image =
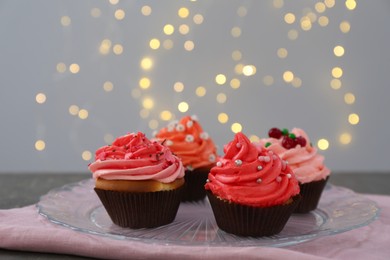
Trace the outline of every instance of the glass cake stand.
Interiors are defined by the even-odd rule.
[[[290,218],[282,232],[277,235],[257,238],[236,236],[220,230],[216,224],[211,208],[207,198],[203,202],[191,203],[181,203],[175,220],[170,224],[156,228],[146,229],[135,229],[123,228],[113,224],[93,189],[94,185],[93,179],[88,179],[52,190],[42,197],[37,205],[39,213],[53,223],[81,232],[107,237],[114,239],[139,241],[147,243],[157,243],[165,245],[208,246],[232,246],[236,247],[249,246],[258,246],[281,247],[297,244],[317,238],[347,231],[367,225],[376,219],[379,213],[379,209],[376,203],[346,188],[335,186],[328,183],[324,190],[318,208],[307,214],[293,214]]]

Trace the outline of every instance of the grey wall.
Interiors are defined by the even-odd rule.
[[[322,12],[315,8],[316,1],[285,1],[283,6],[275,6],[279,1],[120,1],[117,5],[106,1],[2,1],[0,3],[0,172],[86,172],[89,159],[81,157],[103,145],[113,137],[134,131],[142,131],[151,136],[154,127],[162,127],[167,123],[159,117],[162,110],[169,110],[175,119],[187,114],[196,114],[204,127],[220,147],[234,136],[229,126],[238,121],[247,135],[265,136],[270,127],[301,127],[311,136],[313,144],[323,137],[329,141],[329,148],[320,152],[325,155],[327,165],[334,171],[390,171],[389,144],[389,114],[390,30],[388,23],[390,4],[388,0],[358,1],[355,10],[348,10],[342,0]],[[234,71],[236,64],[250,64],[256,66],[256,74],[247,77]],[[333,67],[342,67],[341,88],[333,89],[330,85]],[[309,31],[301,28],[300,20],[309,10],[316,16]],[[168,49],[162,45],[155,51],[148,46],[152,38],[172,41],[173,47]],[[284,71],[292,71],[302,82],[299,88],[283,80]],[[89,112],[85,120],[69,113],[69,109],[73,104]],[[152,57],[154,65],[149,71],[139,67],[143,57]],[[98,50],[104,38],[111,41],[108,54],[103,54]],[[147,76],[152,82],[148,89],[139,88],[139,79]],[[142,101],[148,97],[154,100],[154,108],[143,110]],[[349,144],[340,144],[339,135],[347,132],[352,138]],[[294,24],[286,24],[283,16],[291,11],[296,17]],[[345,54],[339,58],[334,55],[333,48],[338,45],[344,46]],[[228,82],[219,86],[215,81],[216,74],[225,74]],[[218,123],[218,114],[223,112],[229,114],[229,121],[225,124]],[[171,36],[163,33],[164,24],[173,24],[175,31]],[[342,21],[350,22],[350,32],[342,33],[339,26]],[[348,115],[358,113],[360,121],[355,125],[348,122]],[[180,18],[177,11],[181,7],[189,8],[188,18]],[[198,97],[194,90],[199,86],[204,86],[207,91],[206,96]],[[176,106],[183,101],[189,103],[189,110],[184,114]],[[355,96],[355,103],[346,104],[343,97],[350,92]],[[322,27],[317,21],[320,16],[328,16],[329,24]],[[233,79],[240,79],[241,86],[234,90],[228,83]],[[277,52],[278,48],[285,48],[288,52],[287,58],[279,58]],[[126,12],[123,20],[116,19],[114,15],[119,8]],[[46,101],[40,105],[36,100],[37,93],[45,93]],[[45,149],[39,151],[34,147],[37,140],[45,141]],[[186,41],[192,41],[195,46],[191,52],[182,47]],[[176,92],[172,86],[181,81],[184,85],[183,92]],[[222,92],[227,98],[226,103],[217,103],[216,96]],[[141,8],[146,5],[152,8],[151,15],[142,15]],[[181,24],[188,24],[189,32],[185,35],[178,31]],[[118,43],[123,47],[123,53],[115,54],[112,47]],[[74,63],[80,66],[79,73],[72,73],[68,67]],[[235,38],[230,31],[235,27],[241,28],[241,35]],[[103,85],[107,80],[113,83],[112,91],[105,91]],[[288,36],[289,30],[296,30],[298,37],[292,41]],[[192,18],[199,13],[204,21],[197,25]],[[235,61],[231,54],[238,49],[242,57]],[[70,25],[61,25],[61,19],[65,16],[70,18]],[[274,78],[270,87],[263,82],[266,76]],[[101,16],[93,17],[90,11],[99,9]],[[57,69],[59,63],[65,64],[65,72]]]

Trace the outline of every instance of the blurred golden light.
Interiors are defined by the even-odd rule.
[[[240,80],[236,78],[233,78],[230,82],[230,84],[231,88],[236,89],[238,89],[240,86]]]
[[[179,32],[183,35],[184,35],[188,34],[190,29],[188,25],[184,24],[183,24],[179,26]]]
[[[251,76],[255,74],[256,74],[256,67],[252,65],[245,65],[242,70],[242,73],[246,76]]]
[[[189,41],[185,41],[184,45],[184,49],[187,51],[192,51],[194,49],[194,45],[195,46],[193,41],[187,40]]]
[[[324,0],[324,2],[326,6],[326,7],[330,8],[334,7],[335,3],[335,0]]]
[[[200,14],[196,14],[195,16],[194,14],[193,20],[195,24],[199,24],[198,25],[203,23],[204,19],[202,15]]]
[[[123,20],[125,17],[125,11],[121,9],[117,9],[114,14],[115,18],[118,20]]]
[[[271,75],[267,75],[263,77],[263,81],[264,85],[269,86],[273,84],[274,83],[274,79]]]
[[[335,67],[331,70],[333,71],[331,72],[333,77],[336,78],[341,78],[343,74],[343,70],[339,67]]]
[[[142,106],[146,109],[152,109],[154,106],[154,102],[152,98],[148,97],[144,98],[142,102]]]
[[[195,92],[198,97],[202,97],[206,95],[206,88],[202,86],[198,86],[195,91]]]
[[[236,38],[239,37],[240,37],[241,33],[241,28],[239,27],[233,27],[231,31],[231,35]]]
[[[61,62],[62,63],[58,63],[56,66],[56,68],[57,72],[62,73],[64,73],[65,72],[67,67],[66,66],[65,64]]]
[[[294,29],[292,29],[288,31],[288,35],[287,35],[290,40],[296,40],[298,37],[298,31]]]
[[[178,16],[181,18],[187,18],[189,15],[189,10],[185,7],[183,7],[179,9],[178,12]]]
[[[329,23],[329,21],[328,17],[324,16],[320,16],[318,19],[318,24],[323,27],[327,26]]]
[[[315,9],[318,13],[322,13],[326,10],[326,6],[325,4],[321,2],[317,2],[315,5]]]
[[[89,114],[89,112],[85,109],[81,109],[80,111],[79,109],[78,116],[80,119],[87,119]]]
[[[348,33],[350,30],[350,23],[347,21],[343,21],[341,22],[339,27],[341,32],[346,33]]]
[[[38,151],[43,151],[45,148],[45,142],[42,140],[37,140],[35,143],[35,149]]]
[[[226,83],[226,76],[223,74],[218,74],[215,78],[216,83],[220,85],[222,85]]]
[[[74,74],[77,74],[80,70],[80,66],[78,64],[74,63],[69,66],[69,71]]]
[[[301,87],[302,83],[302,80],[298,77],[294,77],[291,83],[294,87],[298,88]]]
[[[163,28],[164,33],[167,35],[172,35],[174,32],[174,26],[170,24],[166,24]]]
[[[306,16],[308,17],[311,23],[314,23],[317,19],[317,15],[314,13],[310,11],[311,12],[308,12]]]
[[[76,105],[72,105],[68,108],[70,109],[68,110],[70,114],[74,116],[78,115],[79,111],[79,107]]]
[[[69,26],[71,24],[71,20],[69,16],[62,16],[61,18],[61,22],[62,26]]]
[[[231,126],[231,130],[233,133],[237,133],[242,131],[242,126],[241,124],[236,122],[237,123],[233,123]]]
[[[341,144],[347,144],[351,143],[352,139],[352,138],[351,134],[347,133],[344,133],[340,135],[339,140]]]
[[[173,48],[173,41],[169,39],[167,39],[163,41],[163,47],[168,50]]]
[[[101,43],[99,48],[99,52],[104,55],[105,55],[109,54],[111,47],[112,44],[110,40],[108,39],[104,39]]]
[[[331,87],[336,90],[341,88],[342,85],[341,80],[337,79],[332,79],[330,83]]]
[[[183,101],[184,102],[180,102],[178,105],[178,110],[183,113],[187,112],[189,108],[189,107],[188,103]]]
[[[284,4],[284,1],[282,0],[273,0],[273,6],[276,8],[282,8]]]
[[[345,6],[348,8],[346,9],[353,10],[355,9],[357,4],[356,4],[355,0],[346,0],[345,2]]]
[[[329,141],[325,139],[320,139],[319,141],[318,139],[317,145],[320,150],[327,150],[329,147]]]
[[[148,117],[149,117],[150,113],[151,112],[147,109],[144,108],[140,110],[140,117],[144,119]]]
[[[345,51],[343,47],[344,46],[337,45],[339,46],[335,46],[333,51],[334,51],[335,56],[339,57],[343,56]]]
[[[249,138],[250,141],[253,142],[259,142],[260,140],[260,138],[258,136],[254,135],[250,135]]]
[[[139,81],[139,85],[141,89],[148,89],[151,85],[151,81],[150,79],[146,77],[142,77]]]
[[[123,46],[121,44],[117,44],[113,46],[113,52],[117,55],[119,55],[123,53]]]
[[[111,5],[115,5],[119,3],[119,0],[109,0],[109,1]]]
[[[45,103],[46,99],[46,95],[43,93],[39,93],[35,96],[37,97],[35,98],[37,103],[40,104],[41,104]]]
[[[307,31],[311,29],[312,25],[312,23],[309,17],[307,16],[305,16],[301,18],[300,22],[302,30]]]
[[[173,87],[174,87],[175,92],[182,92],[184,89],[184,84],[181,82],[176,82]]]
[[[145,7],[144,5],[141,9],[141,13],[145,16],[149,16],[151,14],[152,10],[150,6],[145,5]]]
[[[218,93],[216,97],[217,102],[221,104],[225,103],[227,99],[227,98],[226,94],[222,93]]]
[[[358,115],[359,114],[353,113],[351,113],[348,117],[348,122],[353,125],[355,125],[359,123],[360,119]]]
[[[151,120],[150,120],[148,124],[150,129],[153,129],[151,130],[157,129],[159,124],[157,120],[153,119]]]
[[[247,8],[243,6],[242,6],[237,9],[237,13],[239,17],[245,17],[247,14]]]
[[[218,116],[218,121],[222,124],[224,124],[228,122],[229,118],[227,114],[225,113],[219,113]]]
[[[277,50],[277,54],[279,58],[286,58],[288,54],[288,51],[284,48],[280,48]]]
[[[162,112],[161,110],[160,116],[161,120],[166,121],[168,121],[172,119],[172,114],[171,112],[167,110],[163,110]]]
[[[355,101],[355,97],[353,93],[346,93],[344,96],[344,100],[346,104],[350,104],[349,105],[354,103]]]
[[[288,83],[292,82],[294,78],[294,74],[290,71],[285,71],[283,74],[283,80]]]
[[[287,24],[293,24],[295,22],[295,18],[296,19],[294,14],[292,13],[287,13],[286,15],[285,13],[284,20]]]
[[[150,70],[152,68],[153,64],[153,62],[151,58],[147,57],[146,57],[142,59],[140,65],[141,68],[145,70]]]
[[[86,150],[87,151],[83,151],[81,157],[82,155],[82,159],[86,161],[88,161],[92,159],[92,154],[91,152]]]
[[[158,39],[154,38],[150,40],[149,44],[150,48],[155,50],[159,48],[160,46],[160,41]]]
[[[234,70],[236,74],[241,75],[243,70],[244,65],[240,63],[238,64],[236,64]]]
[[[105,83],[104,81],[103,87],[104,91],[109,92],[113,90],[113,86],[114,87],[112,82],[108,81],[106,81]]]
[[[239,61],[242,57],[242,55],[240,51],[236,50],[232,52],[232,59],[235,61]]]
[[[101,10],[98,8],[92,8],[90,13],[92,17],[97,18],[101,16]]]

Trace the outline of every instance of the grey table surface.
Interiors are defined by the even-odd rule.
[[[90,178],[90,174],[86,173],[74,174],[75,173],[53,174],[48,173],[44,174],[25,173],[27,174],[17,173],[0,173],[0,209],[8,209],[25,206],[37,203],[40,197],[49,191],[54,188],[60,187],[66,184]],[[343,186],[351,189],[358,193],[375,194],[390,195],[390,172],[377,173],[373,172],[366,173],[360,172],[358,173],[333,173],[329,181],[331,183],[338,186]],[[16,251],[0,249],[0,259],[89,259],[91,258],[69,255],[65,255],[42,253]]]

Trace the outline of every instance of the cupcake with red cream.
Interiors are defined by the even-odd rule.
[[[95,185],[94,189],[113,222],[121,227],[140,228],[147,228],[156,227],[171,223],[175,218],[180,204],[181,194],[185,183],[184,178],[184,168],[180,159],[174,155],[167,147],[156,141],[150,141],[142,132],[132,133],[119,137],[110,145],[104,146],[98,149],[95,154],[95,161],[89,165],[89,169],[93,174]]]
[[[156,138],[172,150],[173,153],[180,157],[185,168],[185,178],[186,186],[183,194],[182,201],[196,201],[203,200],[206,196],[204,188],[209,171],[215,164],[217,158],[216,147],[213,141],[209,136],[208,133],[203,130],[196,117],[185,116],[179,122],[171,122],[168,126],[163,128],[156,134]]]
[[[208,180],[205,187],[218,227],[227,232],[242,236],[268,236],[278,234],[284,227],[300,199],[299,191],[299,185],[292,170],[283,160],[273,152],[261,147],[257,147],[242,133],[237,133],[232,141],[224,147],[224,156],[218,160],[215,167],[212,168],[208,176]]]
[[[294,128],[290,131],[287,129],[271,128],[268,133],[269,138],[264,138],[260,140],[260,145],[278,154],[283,160],[287,161],[289,166],[294,172],[300,184],[302,199],[295,212],[300,213],[307,213],[317,208],[322,192],[330,175],[330,171],[324,164],[324,157],[318,153],[316,148],[311,145],[309,137],[302,129]]]

